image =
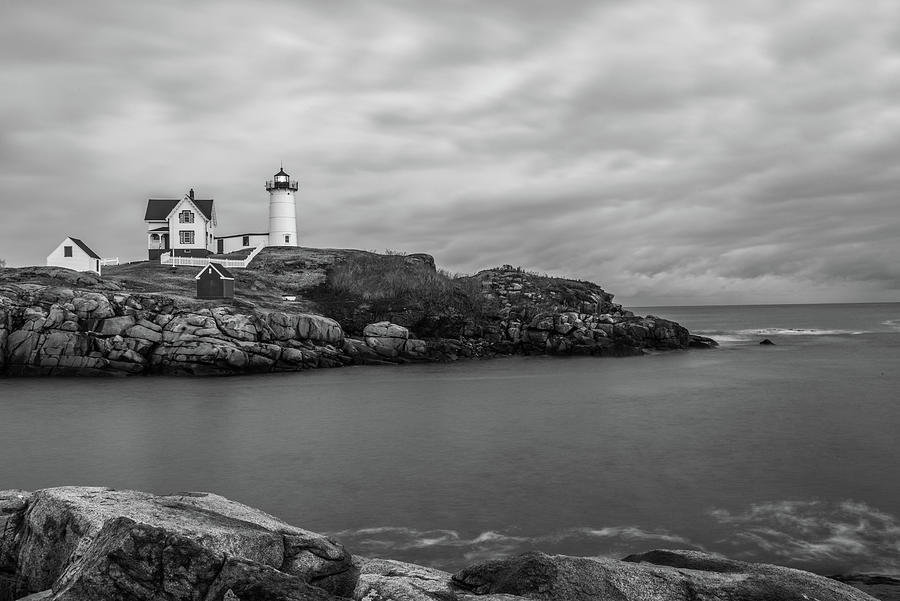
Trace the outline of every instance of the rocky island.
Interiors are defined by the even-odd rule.
[[[15,490],[0,491],[0,601],[19,599],[57,601],[129,600],[202,601],[338,601],[345,598],[363,601],[591,601],[609,599],[624,601],[772,601],[873,601],[874,597],[836,580],[780,566],[740,562],[717,555],[688,550],[655,550],[618,559],[549,555],[537,552],[475,564],[452,574],[424,566],[384,559],[355,557],[336,540],[288,524],[271,515],[214,494],[190,492],[162,495],[94,487],[61,487],[30,492]]]
[[[246,269],[235,270],[236,297],[217,301],[195,299],[194,280],[198,267],[169,267],[151,261],[106,268],[105,277],[53,267],[0,269],[0,373],[7,376],[175,374],[210,375],[299,370],[361,364],[388,364],[516,354],[627,356],[653,351],[715,346],[712,340],[694,336],[677,323],[651,316],[638,317],[613,302],[613,296],[594,283],[530,273],[508,265],[479,272],[472,276],[452,276],[437,269],[430,255],[379,254],[365,251],[297,248],[265,248]]]

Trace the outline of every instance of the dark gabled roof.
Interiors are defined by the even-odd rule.
[[[98,255],[91,249],[80,239],[69,236],[67,237],[90,257],[96,259],[100,259],[102,258]]]
[[[213,268],[217,270],[223,278],[234,279],[233,274],[221,264],[214,262],[209,263]]]
[[[234,276],[224,266],[219,263],[214,262],[210,262],[207,266],[202,269],[195,277],[195,279],[200,279],[200,277],[204,272],[207,268],[211,268],[216,271],[219,275],[221,279],[234,280]]]
[[[182,199],[148,199],[147,208],[145,214],[145,221],[161,220],[165,220],[169,214]],[[192,201],[208,221],[212,219],[212,210],[214,199],[193,199]]]
[[[212,220],[213,211],[213,207],[214,199],[194,199],[192,202],[198,207],[203,214],[208,220]]]
[[[168,215],[175,206],[181,200],[157,199],[150,199],[149,198],[145,215],[145,220],[165,220]]]

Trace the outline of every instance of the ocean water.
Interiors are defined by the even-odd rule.
[[[425,563],[452,570],[481,559],[533,549],[554,553],[619,556],[656,548],[698,548],[753,561],[769,561],[826,573],[856,571],[900,572],[900,304],[636,308],[636,312],[670,318],[721,342],[720,349],[662,353],[626,359],[521,357],[434,365],[347,368],[291,374],[205,379],[176,378],[0,380],[0,487],[29,489],[72,484],[141,489],[160,493],[188,490],[212,491],[263,509],[297,525],[336,536],[354,553]],[[761,338],[770,338],[776,346],[759,346]]]

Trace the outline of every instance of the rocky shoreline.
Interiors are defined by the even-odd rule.
[[[611,302],[612,297],[595,285],[582,283],[559,292],[538,290],[529,275],[509,267],[478,273],[483,297],[495,308],[477,320],[464,315],[417,315],[411,324],[408,309],[386,314],[393,319],[364,323],[354,337],[335,319],[313,313],[255,307],[199,305],[182,298],[159,293],[129,291],[117,282],[58,268],[5,269],[6,277],[0,279],[0,374],[8,376],[157,375],[222,375],[305,370],[315,368],[455,360],[461,358],[521,354],[632,356],[650,351],[714,347],[716,342],[692,335],[679,324],[651,316],[639,317]],[[413,323],[430,336],[419,338],[411,327]],[[353,316],[376,316],[364,307]]]
[[[493,601],[684,600],[761,601],[765,600],[872,601],[874,597],[837,580],[774,565],[746,563],[692,550],[657,550],[628,556],[621,560],[596,557],[551,556],[538,552],[478,563],[453,574],[427,567],[385,559],[355,557],[336,540],[288,524],[266,513],[210,493],[180,493],[165,495],[92,487],[61,487],[29,492],[17,490],[0,491],[0,601],[19,599],[58,601],[117,600],[216,601],[338,601],[343,598],[364,601]]]

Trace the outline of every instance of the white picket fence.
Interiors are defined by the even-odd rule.
[[[119,265],[120,263],[119,257],[115,257],[113,258],[101,258],[100,260],[100,264],[101,266],[110,265]]]
[[[258,246],[244,259],[226,259],[191,257],[181,257],[173,256],[169,253],[160,254],[160,261],[162,265],[177,266],[196,266],[203,267],[212,262],[218,263],[226,268],[246,268],[253,259],[265,246]]]

